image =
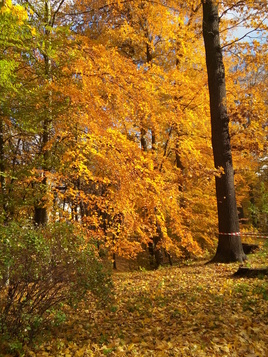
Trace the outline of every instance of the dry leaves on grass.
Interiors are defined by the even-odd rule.
[[[113,303],[104,310],[97,310],[93,303],[78,310],[64,330],[58,332],[50,342],[43,345],[36,351],[27,351],[30,356],[95,356],[199,356],[266,357],[268,353],[268,316],[267,305],[268,293],[267,289],[268,284],[266,279],[235,279],[230,276],[238,268],[238,264],[228,265],[199,265],[165,268],[151,272],[144,271],[128,273],[114,274],[115,296]]]

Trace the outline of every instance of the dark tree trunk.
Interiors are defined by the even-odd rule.
[[[157,244],[160,240],[161,238],[159,234],[155,236],[154,235],[152,242],[151,241],[148,245],[148,249],[150,256],[150,264],[153,269],[158,269],[159,267],[159,266],[163,265],[163,253],[161,249],[162,248],[157,248]],[[171,257],[170,260],[168,261],[171,261]],[[172,265],[172,261],[171,264],[169,265]]]
[[[2,216],[4,217],[4,221],[8,220],[7,219],[7,214],[6,187],[5,173],[4,154],[4,124],[2,118],[0,118],[0,179],[1,191],[2,211]]]
[[[215,169],[223,168],[224,172],[218,177],[216,177],[216,190],[218,213],[219,238],[217,251],[213,261],[224,262],[243,261],[246,257],[243,251],[240,235],[228,235],[227,233],[239,233],[239,225],[234,184],[234,176],[229,131],[229,118],[227,113],[226,98],[225,72],[220,44],[218,6],[216,1],[212,0],[203,0],[203,34],[205,46],[210,101],[212,141]]]
[[[155,151],[156,149],[156,136],[155,131],[156,130],[152,129],[152,150]]]
[[[52,94],[50,89],[46,96],[47,106],[47,114],[44,120],[43,125],[43,129],[41,147],[43,158],[42,170],[43,172],[44,178],[42,181],[40,189],[43,195],[42,199],[37,200],[35,204],[34,211],[34,223],[37,225],[44,225],[48,222],[47,201],[46,197],[47,193],[47,184],[46,171],[49,171],[49,155],[50,157],[49,149],[47,149],[47,145],[49,141],[50,134],[52,121]],[[46,0],[44,6],[45,4],[45,23],[47,26],[45,30],[46,39],[45,44],[45,53],[43,53],[44,61],[44,69],[45,77],[48,82],[52,82],[51,71],[51,60],[48,54],[49,53],[51,37],[51,31],[50,27],[52,26],[51,17],[51,0]]]
[[[117,268],[116,259],[116,255],[117,254],[113,253],[113,269],[116,270]]]
[[[46,207],[35,207],[34,212],[34,223],[39,226],[41,225],[45,225],[47,222],[48,218],[47,214],[47,210]]]
[[[147,147],[146,136],[146,132],[144,128],[141,128],[141,147],[144,152],[147,152]]]

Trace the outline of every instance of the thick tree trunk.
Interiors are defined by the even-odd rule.
[[[227,113],[226,98],[225,72],[220,44],[218,6],[216,0],[203,0],[203,32],[206,54],[206,59],[210,100],[212,142],[215,168],[224,170],[223,174],[216,178],[216,190],[218,213],[219,239],[217,251],[213,261],[224,262],[242,261],[246,258],[242,247],[240,235],[232,235],[227,233],[239,233],[239,225],[234,184],[234,175],[230,142],[229,129],[229,118]]]

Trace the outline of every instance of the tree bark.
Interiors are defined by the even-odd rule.
[[[232,235],[227,233],[239,233],[239,225],[234,183],[234,172],[233,167],[229,131],[229,120],[226,103],[226,95],[225,72],[222,55],[222,51],[220,43],[218,5],[215,0],[202,0],[203,10],[203,33],[206,55],[206,60],[210,102],[212,141],[215,169],[223,168],[223,173],[216,177],[216,191],[218,214],[219,238],[216,254],[212,261],[223,262],[227,262],[242,261],[246,259],[242,246],[240,235]]]
[[[2,118],[0,118],[0,178],[1,192],[2,210],[3,220],[7,222],[7,211],[6,192],[6,187],[5,172],[6,166],[5,168],[4,157],[4,123]]]
[[[52,118],[52,94],[50,88],[46,98],[47,102],[47,114],[44,120],[43,125],[43,129],[41,147],[43,157],[42,170],[44,178],[41,183],[41,191],[44,191],[42,199],[35,202],[34,211],[34,223],[39,226],[40,225],[45,225],[48,220],[47,201],[47,197],[46,199],[48,185],[47,181],[46,172],[49,171],[49,151],[46,146],[48,145],[51,128]],[[51,37],[51,31],[50,27],[52,26],[51,7],[51,0],[46,0],[44,5],[45,21],[46,28],[45,31],[45,52],[43,53],[44,61],[44,71],[46,79],[50,84],[52,80],[51,73],[51,62],[49,50],[50,50],[51,42],[50,35]]]

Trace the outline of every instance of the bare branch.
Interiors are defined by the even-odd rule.
[[[236,39],[222,46],[221,45],[221,49],[223,49],[232,45],[235,43],[239,42],[240,41],[246,37],[251,33],[255,32],[255,31],[259,30],[264,21],[266,20],[268,16],[266,16],[261,22],[258,26],[253,29],[249,31],[241,37],[238,39]]]

